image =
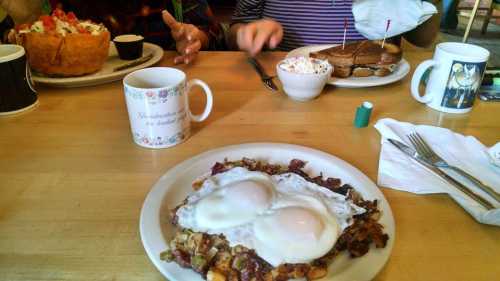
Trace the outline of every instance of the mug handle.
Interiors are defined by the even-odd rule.
[[[433,66],[437,65],[437,62],[433,60],[427,60],[419,64],[412,77],[411,84],[411,93],[414,98],[418,101],[422,103],[430,103],[433,97],[429,94],[426,94],[422,96],[420,95],[419,88],[420,82],[423,76],[427,69]]]
[[[188,80],[186,92],[189,94],[192,87],[195,86],[200,86],[203,90],[206,96],[207,102],[206,100],[206,105],[204,110],[202,114],[196,115],[193,114],[189,108],[188,110],[188,114],[191,120],[196,122],[200,122],[206,119],[210,113],[212,109],[213,103],[213,98],[212,93],[210,89],[206,83],[198,79],[193,79],[189,81]]]

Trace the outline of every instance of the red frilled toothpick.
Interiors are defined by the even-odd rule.
[[[384,48],[384,45],[386,40],[388,29],[389,29],[391,20],[389,19],[388,18],[386,28],[383,40],[381,47]]]
[[[344,18],[344,31],[343,38],[342,49],[344,49],[345,45],[346,38],[347,26],[347,18]]]

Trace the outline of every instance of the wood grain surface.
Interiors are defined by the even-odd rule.
[[[0,117],[0,281],[33,280],[117,281],[126,280],[146,281],[165,280],[149,260],[141,244],[138,225],[142,203],[149,190],[161,175],[178,163],[207,150],[227,145],[251,142],[279,142],[303,145],[324,151],[339,157],[354,165],[376,182],[381,137],[372,126],[376,120],[387,117],[414,123],[446,127],[460,133],[474,136],[489,147],[500,140],[500,103],[488,103],[477,100],[472,113],[456,115],[437,112],[413,100],[409,91],[411,74],[401,81],[387,86],[361,89],[342,89],[328,86],[318,99],[304,103],[292,101],[282,93],[271,93],[263,87],[254,71],[245,61],[245,54],[238,52],[202,52],[194,64],[180,67],[189,77],[202,79],[210,85],[214,94],[214,110],[205,122],[192,124],[193,133],[188,141],[169,149],[152,150],[139,147],[132,140],[121,82],[85,88],[65,89],[39,87],[39,105],[31,111],[9,117]],[[498,280],[500,273],[500,228],[479,224],[451,199],[443,195],[420,196],[382,188],[393,210],[396,224],[396,239],[391,258],[374,280]],[[374,109],[369,127],[358,129],[352,126],[355,110],[364,101],[373,102]],[[274,73],[274,66],[286,53],[268,52],[258,58],[270,73]],[[430,52],[409,51],[404,54],[414,69],[419,62],[432,56]],[[191,98],[193,110],[200,112],[205,102],[199,92]],[[160,65],[171,66],[174,53],[167,51]]]

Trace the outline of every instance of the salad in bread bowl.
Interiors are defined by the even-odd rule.
[[[101,69],[108,56],[110,40],[110,34],[104,25],[94,23],[88,20],[79,20],[72,11],[67,13],[59,9],[55,9],[51,15],[43,15],[39,17],[38,21],[32,23],[17,25],[15,31],[15,38],[16,42],[25,48],[30,66],[35,71],[45,75],[66,77],[79,76],[92,73]]]

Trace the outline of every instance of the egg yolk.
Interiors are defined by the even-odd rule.
[[[269,187],[265,184],[258,181],[246,180],[229,184],[206,197],[200,200],[196,206],[195,215],[198,226],[203,228],[216,229],[226,228],[240,225],[251,222],[254,219],[262,212],[268,208],[271,202],[272,193]]]
[[[255,246],[257,254],[274,266],[285,263],[297,263],[308,262],[325,254],[332,248],[338,236],[338,230],[336,220],[327,216],[322,215],[312,208],[298,207],[294,206],[277,209],[274,213],[260,217],[254,222]]]
[[[273,220],[275,220],[277,224],[277,231],[295,241],[301,241],[305,240],[316,241],[320,238],[320,236],[324,229],[324,226],[320,218],[314,213],[304,208],[296,207],[290,207],[288,208],[280,209],[275,215]]]

